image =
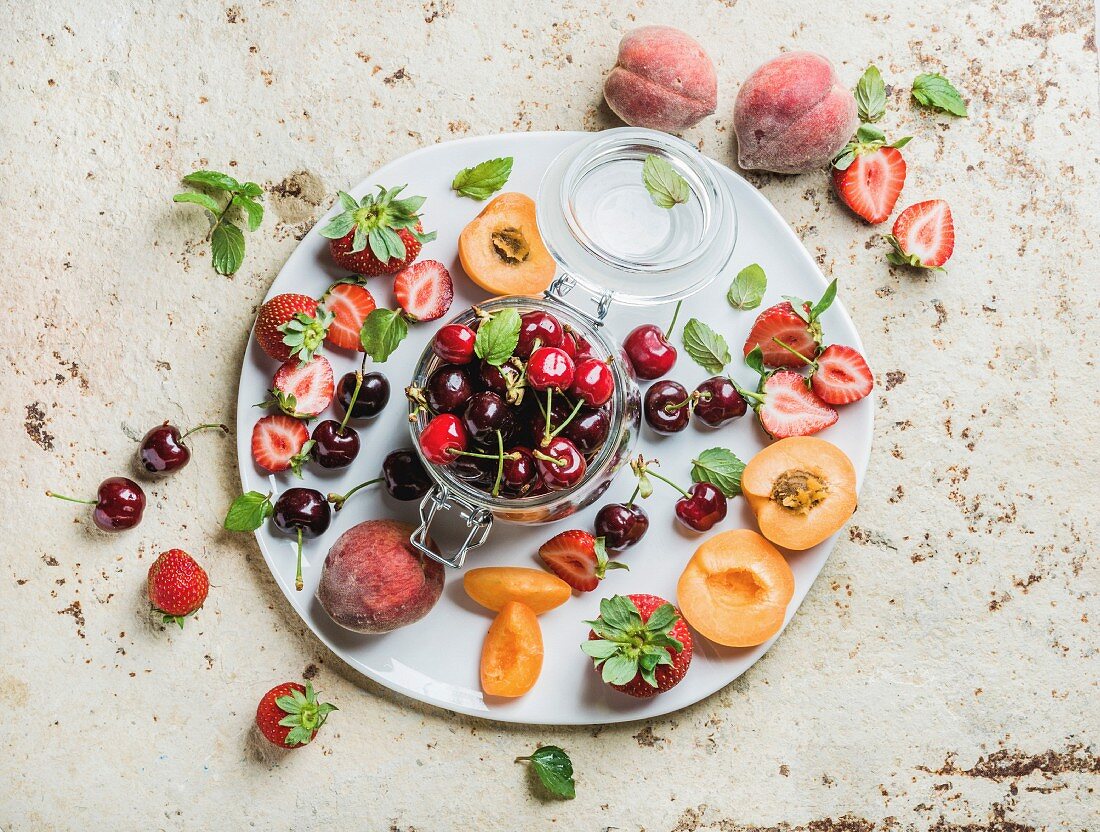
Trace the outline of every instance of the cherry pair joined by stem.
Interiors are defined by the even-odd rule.
[[[686,490],[666,477],[653,470],[644,458],[640,457],[630,465],[639,479],[639,486],[634,495],[640,492],[645,496],[652,490],[648,482],[649,477],[657,479],[673,488],[681,494],[674,507],[677,519],[685,526],[696,531],[707,531],[727,516],[728,502],[723,492],[711,483],[706,481],[694,483]]]
[[[96,500],[89,500],[73,498],[47,491],[45,495],[72,502],[93,505],[92,519],[97,527],[108,532],[117,532],[135,527],[141,520],[146,504],[145,494],[137,483],[127,477],[110,477],[102,482],[99,486]]]
[[[357,492],[375,483],[382,482],[390,496],[400,501],[412,501],[422,498],[431,488],[432,482],[430,477],[419,458],[412,449],[404,448],[390,452],[383,461],[381,475],[357,485],[344,494],[329,493],[327,499],[335,511],[340,511],[348,499]]]
[[[139,446],[138,455],[139,463],[145,471],[151,474],[169,473],[187,465],[191,458],[191,449],[182,441],[192,434],[204,430],[217,428],[228,434],[228,427],[223,424],[200,424],[182,433],[177,426],[167,421],[150,429],[144,436]]]

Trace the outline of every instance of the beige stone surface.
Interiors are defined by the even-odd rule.
[[[1094,830],[1100,826],[1096,603],[1097,366],[1098,85],[1095,9],[1085,0],[781,3],[766,0],[512,3],[496,0],[428,0],[423,3],[5,2],[0,80],[0,185],[3,384],[3,563],[0,567],[0,701],[7,735],[0,767],[0,830],[135,829],[605,830],[959,831]],[[46,487],[80,495],[130,466],[136,439],[155,422],[231,421],[239,363],[254,310],[280,266],[336,191],[392,157],[454,136],[527,129],[597,129],[615,124],[599,93],[622,31],[640,23],[674,23],[696,36],[716,59],[720,110],[686,135],[712,156],[732,164],[731,106],[740,81],[755,64],[782,49],[812,48],[831,56],[848,84],[873,60],[892,84],[887,131],[913,135],[904,203],[937,196],[951,201],[959,233],[949,274],[924,276],[888,269],[878,233],[842,211],[822,174],[754,177],[841,289],[879,377],[875,451],[858,514],[790,629],[762,662],[721,693],[669,718],[592,730],[501,726],[422,707],[360,678],[318,644],[282,599],[250,538],[220,532],[219,521],[238,484],[232,443],[204,434],[190,468],[150,487],[146,523],[122,536],[96,534],[82,510],[44,498]],[[182,174],[205,165],[264,183],[269,214],[235,279],[213,274],[199,213],[170,203]],[[272,683],[306,674],[341,709],[311,747],[276,758],[250,732],[254,703]],[[182,633],[150,622],[143,596],[146,569],[157,552],[178,545],[203,559],[215,584],[206,607]],[[543,742],[567,747],[579,772],[574,802],[543,801],[511,759]],[[907,83],[922,70],[944,70],[971,99],[971,118],[960,120],[913,109]]]

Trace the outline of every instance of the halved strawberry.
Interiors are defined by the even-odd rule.
[[[789,370],[782,370],[772,374],[764,381],[761,401],[753,404],[761,426],[775,439],[812,435],[834,424],[838,419],[837,411],[820,399],[818,395],[807,387],[806,380],[802,375]]]
[[[762,311],[757,317],[743,347],[743,353],[746,359],[755,347],[760,349],[764,364],[774,367],[799,367],[804,362],[775,342],[775,338],[805,356],[814,357],[820,348],[823,336],[819,318],[831,306],[836,294],[836,282],[834,278],[816,304],[796,298],[789,298]]]
[[[304,294],[286,293],[275,296],[263,304],[258,312],[254,330],[257,341],[266,354],[279,362],[296,355],[307,362],[324,340],[325,332],[332,320],[326,314],[318,314],[317,301]]]
[[[307,419],[318,415],[328,407],[333,397],[335,388],[333,371],[328,359],[318,355],[306,364],[293,359],[284,363],[275,374],[271,391],[272,398],[264,402],[261,406],[270,407],[277,406],[284,413],[294,418]]]
[[[845,169],[833,168],[832,179],[838,195],[852,211],[870,223],[877,224],[885,221],[893,210],[904,184],[906,173],[906,163],[899,150],[894,147],[884,146],[871,151],[857,154]]]
[[[448,311],[453,300],[453,285],[448,270],[441,262],[433,260],[425,260],[410,266],[398,273],[395,278],[394,289],[396,300],[409,318],[416,321],[428,321],[440,318]]]
[[[374,298],[367,289],[355,283],[340,282],[334,285],[323,296],[320,305],[334,315],[334,321],[329,327],[325,340],[332,346],[343,349],[362,351],[360,332],[366,318],[377,307]]]
[[[952,214],[948,205],[944,200],[937,199],[917,203],[906,208],[895,221],[891,235],[885,235],[893,250],[887,254],[887,259],[893,264],[943,271],[942,265],[952,256],[954,245],[954,231]]]
[[[284,414],[276,414],[262,417],[253,428],[251,443],[252,456],[257,465],[270,472],[280,472],[294,467],[296,458],[300,457],[309,438],[308,430],[302,422]]]
[[[603,538],[597,538],[582,530],[569,530],[560,533],[543,544],[539,550],[540,557],[551,571],[577,591],[587,592],[596,589],[608,569],[629,567],[619,562],[609,562]]]
[[[834,344],[826,348],[816,359],[816,366],[811,377],[811,389],[825,402],[832,405],[848,404],[863,398],[869,394],[873,387],[873,376],[863,356],[856,350],[848,346]]]

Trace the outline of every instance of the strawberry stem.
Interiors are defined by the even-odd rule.
[[[672,320],[668,328],[664,334],[666,340],[670,337],[674,329],[683,302],[682,299],[677,302]]]
[[[191,428],[181,435],[181,441],[192,434],[204,430],[218,428],[228,435],[229,429],[225,424],[204,423]]]
[[[803,354],[791,346],[780,340],[777,336],[773,336],[772,341],[774,342],[803,361],[803,362],[812,367],[817,368],[817,363],[803,355]]]
[[[74,498],[54,493],[54,492],[48,490],[45,492],[46,496],[71,502],[83,504],[93,505],[97,504],[98,500],[89,500]]]

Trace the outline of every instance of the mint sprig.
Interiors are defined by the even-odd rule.
[[[741,494],[741,477],[746,464],[728,449],[716,447],[702,451],[692,462],[691,478],[694,483],[708,482],[716,486],[729,499]]]
[[[650,154],[645,158],[642,170],[642,180],[654,203],[660,208],[671,209],[676,205],[686,203],[690,196],[690,189],[687,182],[672,166],[667,160],[662,157]]]
[[[911,93],[913,98],[923,106],[949,113],[961,117],[968,116],[966,105],[959,92],[948,79],[937,73],[924,73],[916,76],[913,82]]]
[[[472,167],[463,169],[454,177],[451,188],[461,195],[480,201],[486,199],[505,185],[512,171],[513,157],[505,157],[484,161]]]
[[[693,317],[685,325],[682,338],[685,349],[690,357],[702,367],[712,374],[720,373],[731,360],[729,348],[724,338],[704,323]]]
[[[360,342],[363,349],[375,362],[381,363],[386,361],[408,334],[408,324],[403,314],[399,311],[380,308],[372,311],[365,321],[360,333]]]
[[[515,350],[518,343],[521,324],[521,317],[515,309],[505,308],[481,321],[476,334],[474,350],[477,357],[494,366],[498,367],[508,360]]]
[[[217,171],[200,170],[183,177],[182,182],[204,190],[182,192],[173,197],[173,202],[200,205],[210,216],[213,223],[208,235],[211,245],[212,264],[216,272],[225,275],[231,275],[237,272],[242,265],[245,251],[245,239],[242,229],[230,219],[230,214],[239,214],[243,216],[250,232],[260,228],[264,214],[263,206],[257,201],[263,194],[262,187],[253,182],[241,183],[233,177]],[[218,199],[223,199],[225,203],[219,203]]]
[[[224,528],[231,531],[256,531],[263,523],[274,512],[270,494],[265,495],[255,491],[249,491],[236,498],[231,505],[223,523]]]
[[[564,750],[556,746],[546,746],[538,748],[532,755],[515,758],[515,762],[530,762],[543,786],[553,795],[566,799],[573,799],[575,795],[575,784],[571,760]]]
[[[854,95],[856,102],[860,122],[871,123],[878,121],[885,114],[886,96],[885,85],[878,68],[871,64],[865,71],[856,86]]]
[[[767,280],[764,270],[758,264],[754,263],[745,267],[739,272],[727,293],[727,300],[733,308],[744,311],[755,309],[761,304],[767,285]]]

